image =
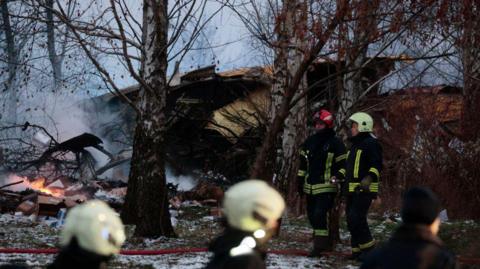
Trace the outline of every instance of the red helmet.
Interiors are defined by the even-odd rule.
[[[324,109],[319,110],[321,111],[315,113],[313,119],[314,117],[314,122],[317,121],[321,121],[329,128],[333,128],[334,125],[333,116],[330,112]]]

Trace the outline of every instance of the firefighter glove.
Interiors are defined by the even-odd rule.
[[[370,186],[372,182],[372,180],[371,176],[366,176],[361,180],[359,188],[360,192],[370,192]]]

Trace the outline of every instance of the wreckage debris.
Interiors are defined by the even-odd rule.
[[[173,191],[170,189],[176,185],[170,185],[169,192],[175,194],[169,201],[171,208],[179,210],[181,206],[185,206],[187,204],[191,206],[205,206],[210,207],[210,215],[214,217],[222,217],[221,203],[223,199],[224,193],[223,189],[213,183],[206,180],[200,180],[198,184],[192,189],[188,191],[179,191],[177,190]]]
[[[121,210],[127,191],[127,183],[120,181],[91,181],[84,183],[75,179],[67,177],[62,177],[54,179],[48,179],[44,177],[38,177],[33,179],[23,176],[11,174],[8,178],[6,184],[0,187],[0,212],[28,216],[33,220],[40,220],[46,218],[57,218],[62,211],[66,211],[71,208],[90,199],[99,199],[105,201],[114,209]],[[193,205],[210,207],[210,215],[214,217],[220,217],[222,213],[220,207],[224,193],[223,188],[213,181],[200,176],[195,187],[188,191],[178,191],[178,185],[173,184],[169,184],[169,193],[171,208],[174,210],[186,205],[186,203]]]
[[[9,179],[14,182],[1,186],[0,193],[0,213],[13,213],[31,217],[35,220],[46,217],[60,218],[57,224],[61,222],[61,216],[69,209],[92,198],[103,198],[96,193],[106,193],[110,199],[104,199],[108,203],[112,203],[114,208],[120,208],[123,203],[123,198],[126,194],[126,190],[125,183],[92,182],[92,184],[83,184],[67,178],[63,178],[57,179],[51,182],[45,178],[41,177],[31,180],[25,177],[10,174]]]

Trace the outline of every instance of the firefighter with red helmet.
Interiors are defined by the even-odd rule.
[[[375,247],[375,241],[372,237],[367,221],[367,216],[369,208],[373,200],[376,199],[379,188],[380,173],[382,169],[382,148],[376,137],[372,134],[373,130],[373,120],[371,116],[363,112],[357,112],[352,115],[348,121],[350,129],[349,132],[349,139],[351,146],[347,154],[345,186],[347,194],[346,201],[346,211],[347,225],[351,235],[352,259],[362,260],[365,255]]]
[[[332,242],[328,228],[329,211],[334,205],[334,201],[337,191],[337,186],[336,182],[343,180],[345,173],[345,168],[346,150],[342,141],[337,137],[333,129],[334,125],[333,116],[329,111],[323,109],[313,115],[313,122],[316,133],[306,139],[300,150],[300,166],[298,172],[298,190],[300,195],[306,194],[307,208],[307,213],[309,221],[313,229],[313,248],[309,256],[321,256],[321,252],[331,250]]]

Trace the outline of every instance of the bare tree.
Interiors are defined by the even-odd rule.
[[[1,101],[3,106],[2,125],[18,123],[27,120],[46,127],[53,133],[55,129],[54,122],[51,117],[56,111],[58,103],[60,107],[65,101],[64,97],[69,95],[67,102],[73,103],[79,88],[84,89],[88,87],[97,88],[99,80],[95,78],[92,65],[85,61],[80,61],[84,56],[80,55],[80,48],[77,43],[72,40],[64,24],[59,23],[52,15],[50,5],[55,6],[55,2],[42,0],[42,1],[1,1],[3,13],[2,20],[6,20],[0,32],[0,79],[2,84]],[[82,11],[76,6],[78,2],[73,0],[66,2],[68,18],[82,15]],[[62,91],[58,91],[59,83],[63,86]],[[3,31],[4,26],[11,30]],[[15,117],[15,121],[8,119]],[[73,10],[77,12],[73,15]]]
[[[464,88],[464,105],[463,120],[462,118],[464,135],[467,140],[478,141],[480,138],[479,129],[480,131],[480,124],[478,118],[478,113],[480,109],[480,64],[478,60],[480,56],[480,4],[476,1],[470,1],[466,0],[457,2],[463,16],[461,19],[462,25],[462,34],[459,41],[462,53]]]
[[[14,35],[12,27],[10,21],[10,13],[8,5],[8,1],[2,1],[1,5],[1,9],[3,25],[2,29],[5,33],[6,51],[6,57],[8,73],[3,92],[7,92],[8,96],[7,100],[8,100],[6,112],[7,116],[6,119],[14,123],[16,122],[17,92],[15,88],[15,79],[18,66],[18,60],[17,53],[18,51],[15,45]],[[2,118],[4,118],[2,114]]]
[[[346,24],[346,32],[339,42],[344,42],[343,47],[346,55],[339,56],[339,60],[345,57],[345,65],[356,71],[348,72],[343,78],[344,82],[344,86],[339,94],[339,101],[338,110],[335,116],[337,126],[341,125],[350,113],[353,106],[360,96],[368,86],[362,75],[362,66],[367,60],[367,54],[369,46],[375,38],[375,35],[378,34],[377,26],[379,17],[377,13],[379,9],[380,0],[354,1],[352,3],[352,7],[350,16],[358,18],[350,23],[353,24],[352,42],[350,42],[350,33],[347,21]]]
[[[275,28],[278,40],[276,49],[274,65],[275,77],[274,84],[272,88],[271,98],[270,119],[273,120],[282,103],[286,89],[288,88],[297,69],[302,63],[304,49],[308,47],[308,42],[306,36],[309,36],[308,20],[313,18],[309,18],[309,10],[312,11],[312,7],[305,1],[284,1],[281,16],[285,19],[279,21]],[[296,178],[299,147],[306,136],[306,129],[307,111],[306,98],[302,98],[299,102],[292,107],[289,115],[285,120],[284,130],[278,139],[281,141],[275,155],[275,180],[279,187],[287,194],[290,201],[294,200],[296,182],[290,179]],[[307,89],[306,72],[300,81],[294,94],[296,98]]]
[[[276,185],[284,191],[293,212],[297,211],[300,200],[296,197],[295,184],[295,176],[297,156],[297,149],[305,136],[305,127],[308,110],[316,105],[305,96],[315,91],[322,95],[336,83],[336,91],[326,103],[330,109],[337,112],[336,118],[338,130],[343,126],[344,121],[367,95],[371,91],[379,89],[383,82],[407,69],[411,65],[425,59],[431,59],[431,64],[423,65],[414,76],[410,76],[399,84],[399,88],[410,85],[432,66],[435,60],[446,56],[451,52],[438,49],[440,44],[445,44],[445,39],[435,40],[439,42],[421,43],[422,51],[418,57],[407,57],[409,63],[404,63],[402,53],[411,52],[409,41],[416,35],[424,36],[418,29],[424,18],[424,12],[434,4],[430,2],[372,1],[281,1],[269,1],[265,2],[245,1],[242,10],[237,6],[232,6],[253,36],[263,47],[270,58],[269,49],[274,51],[274,83],[271,93],[272,104],[269,112],[270,118],[264,140],[251,169],[251,177],[262,178],[268,181],[274,180]],[[309,85],[305,84],[304,77],[314,60],[319,59],[335,64],[335,70],[329,75]],[[338,226],[335,215],[331,221],[331,230],[335,231]],[[399,69],[391,72],[396,60],[402,64]],[[374,77],[367,75],[367,69],[370,74],[374,70]],[[399,47],[404,49],[391,49]]]
[[[276,136],[283,132],[284,122],[292,108],[306,96],[310,91],[336,77],[344,81],[337,94],[340,98],[337,105],[344,107],[341,119],[345,118],[353,106],[370,91],[373,87],[366,87],[365,83],[372,83],[374,87],[387,76],[383,77],[379,82],[370,81],[366,82],[363,72],[366,67],[372,64],[375,58],[385,52],[393,44],[406,36],[407,31],[419,16],[431,3],[401,6],[399,1],[394,2],[386,1],[373,1],[366,3],[359,1],[338,1],[335,5],[313,0],[306,8],[309,15],[305,22],[304,32],[309,33],[303,36],[305,47],[301,47],[302,61],[292,69],[297,70],[280,94],[276,94],[278,86],[274,87],[272,98],[280,96],[282,100],[281,105],[276,104],[272,110],[272,118],[262,147],[252,168],[252,176],[264,178],[271,181],[273,175],[271,162],[274,155],[272,151],[277,140]],[[307,69],[316,58],[330,56],[340,63],[335,74],[316,82],[299,95],[297,91]],[[251,19],[244,18],[243,20],[256,37],[263,41],[265,45],[280,51],[282,40],[282,35],[275,35],[267,32],[261,19],[256,20],[256,24],[252,24]],[[278,11],[278,7],[272,1],[271,5],[275,15],[274,21],[278,24],[287,19],[286,15]],[[275,62],[280,63],[279,56],[287,57],[287,53],[277,53]],[[280,82],[282,77],[288,73],[278,72],[275,79]],[[294,51],[298,48],[293,44],[288,44],[287,50]],[[367,59],[370,44],[376,44],[375,48],[370,51],[370,55]],[[301,6],[303,2],[298,0],[295,7]],[[286,0],[283,5],[289,4]],[[334,102],[333,109],[337,106]]]
[[[291,102],[303,80],[305,74],[309,66],[317,57],[332,36],[336,28],[346,13],[348,1],[339,1],[335,9],[334,13],[329,16],[326,22],[310,24],[312,32],[311,35],[312,39],[307,42],[305,48],[298,48],[302,50],[301,61],[297,60],[297,64],[290,78],[288,78],[289,82],[283,90],[283,97],[280,103],[275,105],[277,111],[271,119],[269,127],[265,136],[264,142],[260,150],[252,167],[251,176],[255,178],[262,178],[268,181],[272,180],[274,172],[274,166],[272,162],[275,155],[274,151],[278,135],[282,132],[284,123],[290,112],[291,106]],[[278,20],[284,20],[284,17],[277,17]],[[279,80],[278,76],[276,79]],[[294,4],[299,5],[299,3]]]
[[[55,32],[55,28],[53,18],[53,10],[54,0],[46,0],[45,7],[46,19],[47,43],[49,60],[50,60],[52,66],[54,82],[55,88],[59,88],[63,76],[62,69],[63,55],[57,54]],[[64,41],[64,49],[66,43]]]
[[[142,44],[144,44],[142,58],[146,59],[142,63],[141,72],[146,88],[140,92],[139,109],[133,147],[134,148],[126,202],[122,212],[122,218],[128,223],[137,223],[136,233],[143,236],[165,235],[170,237],[174,234],[168,209],[168,201],[164,167],[165,149],[164,133],[165,129],[165,114],[167,83],[166,79],[167,63],[168,24],[167,9],[167,1],[144,1],[143,12]]]
[[[193,45],[204,27],[218,11],[206,15],[206,1],[197,1],[193,0],[177,1],[168,9],[168,0],[143,0],[142,21],[138,20],[124,0],[110,0],[108,5],[93,21],[68,20],[66,12],[62,5],[57,1],[58,10],[53,12],[61,21],[67,25],[87,56],[101,74],[106,84],[136,111],[137,116],[127,196],[122,213],[123,220],[127,223],[136,225],[136,236],[173,236],[174,232],[170,221],[164,165],[165,161],[165,130],[166,116],[165,111],[168,86],[167,75],[167,64],[169,60],[181,61]],[[96,57],[94,52],[119,57],[124,67],[140,86],[137,99],[133,100],[123,93],[113,77]],[[107,40],[109,46],[90,42],[92,38],[102,38]],[[186,32],[190,35],[186,42],[177,43]]]

